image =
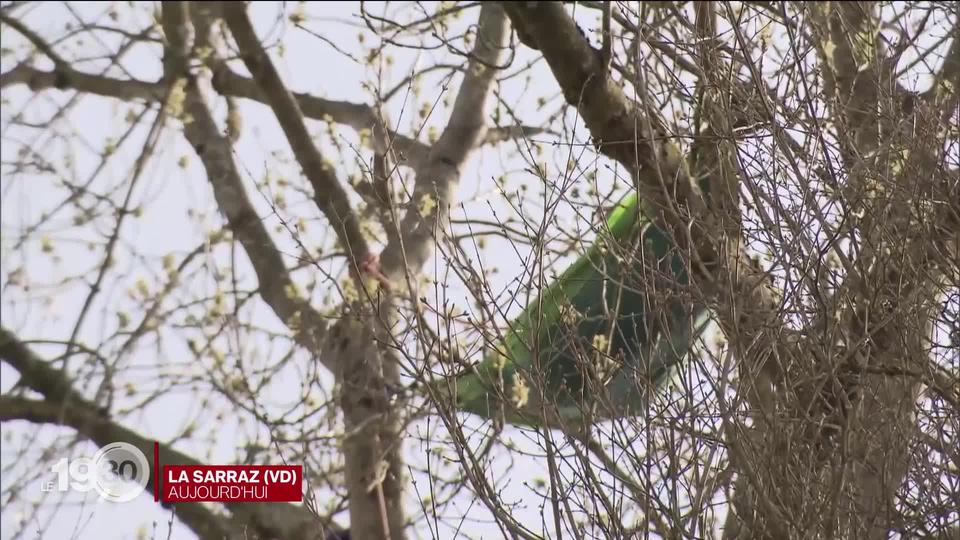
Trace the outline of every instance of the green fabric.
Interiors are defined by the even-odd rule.
[[[691,305],[675,294],[666,294],[669,285],[688,284],[683,261],[665,233],[641,215],[636,195],[631,193],[617,205],[595,243],[515,319],[505,331],[504,342],[498,344],[473,371],[456,380],[457,409],[492,419],[501,415],[510,423],[537,425],[543,422],[537,391],[529,382],[534,372],[543,381],[549,416],[566,421],[584,420],[584,406],[601,396],[615,407],[599,407],[594,412],[602,417],[634,415],[642,409],[647,386],[658,387],[667,379],[672,368],[679,364],[710,318],[705,306]],[[509,402],[517,373],[523,373],[530,399],[519,410]],[[609,356],[594,349],[594,344],[609,347]],[[649,307],[656,297],[656,313]]]

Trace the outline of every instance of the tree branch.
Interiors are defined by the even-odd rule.
[[[768,277],[751,262],[739,235],[731,235],[717,224],[732,220],[729,216],[718,215],[718,209],[709,207],[693,181],[678,147],[670,141],[671,135],[650,105],[643,102],[644,113],[627,100],[619,85],[605,74],[599,53],[591,47],[560,3],[542,2],[534,4],[508,3],[504,5],[513,22],[525,28],[523,38],[540,50],[555,76],[568,103],[577,108],[601,153],[617,161],[631,171],[646,211],[652,211],[654,221],[671,234],[680,251],[688,255],[694,283],[713,297],[715,313],[724,332],[756,375],[750,382],[755,401],[770,404],[774,381],[778,374],[775,351],[794,346],[783,337],[785,330],[778,314],[779,303]],[[722,190],[723,179],[710,177],[711,190]]]
[[[129,101],[135,100],[154,101],[162,99],[164,91],[163,82],[153,82],[119,79],[79,72],[67,66],[50,71],[38,69],[24,63],[0,75],[0,88],[20,84],[28,86],[31,90],[38,91],[53,88],[70,88],[92,94]],[[347,126],[359,132],[363,130],[376,131],[377,121],[373,108],[367,105],[344,101],[330,100],[303,93],[292,92],[304,116],[316,120],[329,120],[338,124]],[[239,97],[266,104],[266,98],[254,81],[235,73],[224,66],[214,69],[212,82],[214,90],[226,97]],[[422,169],[430,152],[430,146],[413,138],[388,130],[385,137],[393,153],[397,155],[399,164],[415,169]],[[487,132],[482,144],[495,144],[506,141],[546,133],[542,127],[517,125],[491,128]]]
[[[303,115],[316,120],[329,120],[336,123],[349,126],[357,131],[368,130],[375,133],[379,125],[375,109],[367,105],[343,101],[330,100],[302,93],[292,93]],[[224,65],[215,69],[212,82],[215,90],[224,96],[241,97],[263,103],[268,103],[267,97],[255,81],[234,73]],[[429,146],[417,140],[389,130],[387,134],[391,146],[401,159],[402,164],[413,168],[423,163],[429,151]]]
[[[325,356],[336,357],[345,369],[338,373],[343,388],[341,401],[346,429],[350,433],[343,445],[347,483],[350,494],[351,536],[358,540],[400,540],[406,535],[402,502],[405,468],[400,454],[402,442],[396,404],[390,403],[391,388],[400,385],[400,362],[390,350],[394,337],[390,332],[390,320],[382,321],[377,315],[393,312],[386,297],[376,314],[368,314],[362,323],[346,316],[332,329]],[[482,143],[485,132],[485,111],[496,72],[493,68],[504,48],[508,27],[504,13],[496,4],[484,4],[480,11],[476,43],[446,127],[422,166],[415,169],[416,181],[411,199],[397,234],[392,234],[382,257],[383,270],[391,281],[410,277],[407,272],[416,273],[426,261],[436,240],[436,232],[446,223],[448,205],[456,190],[461,168],[471,153]],[[433,202],[431,212],[421,212],[421,204],[428,196]]]
[[[271,60],[262,46],[247,15],[245,5],[238,3],[222,3],[223,15],[241,52],[242,59],[266,97],[304,173],[314,189],[314,201],[332,225],[352,264],[355,278],[359,279],[360,269],[364,267],[363,261],[373,255],[360,227],[359,218],[353,210],[346,193],[335,173],[332,164],[326,163],[314,144],[297,101],[283,83]]]
[[[328,327],[325,318],[305,299],[293,294],[295,287],[280,252],[250,201],[233,157],[233,151],[229,138],[221,134],[194,77],[188,77],[184,110],[192,119],[184,125],[184,135],[199,157],[207,173],[220,212],[226,219],[229,227],[244,248],[257,276],[261,298],[270,306],[279,319],[294,332],[297,342],[316,356]],[[333,373],[337,370],[331,359],[320,357],[320,361]]]
[[[477,39],[447,124],[422,167],[415,168],[416,182],[411,200],[400,226],[398,241],[389,243],[381,255],[384,272],[394,280],[408,270],[417,271],[428,259],[435,232],[446,222],[449,206],[458,183],[461,169],[470,155],[487,137],[494,141],[500,136],[499,132],[489,132],[485,126],[486,106],[495,78],[499,56],[505,51],[508,28],[507,20],[499,6],[484,4],[481,9]],[[420,210],[424,198],[431,198],[435,204],[432,212],[422,216]],[[523,135],[525,129],[521,127],[516,134]]]
[[[121,441],[132,444],[152,460],[154,441],[117,423],[104,411],[75,391],[70,380],[62,371],[52,368],[46,361],[39,357],[6,328],[0,327],[0,357],[20,373],[21,383],[44,396],[43,401],[7,396],[0,397],[0,419],[5,421],[18,419],[39,423],[47,423],[71,427],[86,438],[101,446],[112,442]],[[246,504],[241,503],[225,504],[232,516],[226,517],[219,516],[200,504],[188,503],[175,503],[170,505],[181,519],[202,539],[241,538],[253,531],[259,539],[274,538],[316,540],[324,537],[314,516],[304,508],[285,503]],[[201,463],[187,455],[162,444],[160,458],[162,463],[196,465]],[[151,477],[147,492],[152,491],[155,479]]]
[[[34,45],[37,49],[49,58],[57,68],[64,68],[70,64],[51,47],[42,37],[25,25],[19,20],[11,16],[5,11],[0,11],[0,22],[9,26],[18,32]]]

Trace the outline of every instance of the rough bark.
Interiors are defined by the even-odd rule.
[[[893,231],[875,222],[876,236],[865,243],[887,246],[881,257],[888,265],[869,264],[847,278],[852,287],[843,305],[823,313],[822,318],[842,317],[846,344],[842,353],[815,327],[801,332],[789,331],[779,318],[777,296],[761,272],[748,262],[737,229],[737,169],[721,143],[707,160],[712,166],[695,172],[710,175],[711,198],[700,198],[688,170],[688,157],[681,155],[644,97],[644,81],[634,82],[640,98],[631,102],[605,71],[599,51],[590,46],[560,2],[504,4],[523,42],[542,53],[569,104],[577,108],[600,151],[632,171],[640,194],[688,257],[694,282],[707,297],[740,365],[739,387],[753,410],[754,427],[748,428],[731,418],[726,435],[739,480],[726,533],[730,537],[774,538],[793,537],[884,537],[894,523],[894,498],[907,467],[907,452],[919,379],[881,370],[871,372],[869,367],[890,366],[894,373],[917,373],[924,370],[925,348],[933,305],[932,295],[945,273],[933,259],[910,248],[889,250],[891,245],[920,246],[907,225]],[[880,84],[887,79],[866,73],[850,59],[852,44],[841,45],[870,21],[869,6],[846,3],[830,11],[836,62],[840,127],[852,134],[845,152],[848,167],[863,169],[863,157],[878,145]],[[715,15],[708,4],[698,5],[701,65],[713,110],[708,109],[712,133],[723,136],[731,132],[719,101],[734,84],[716,76],[721,69],[710,47]],[[938,165],[936,142],[923,150],[906,141],[916,156],[933,154],[919,170],[928,190],[949,198],[956,189]],[[940,246],[957,240],[955,210],[948,206],[928,221],[942,227],[932,241]],[[909,223],[909,197],[906,189],[882,211],[883,219]],[[839,443],[815,425],[839,421]],[[909,261],[900,271],[890,272],[892,260]],[[909,136],[909,140],[938,140],[932,134]],[[897,179],[904,187],[918,177]],[[823,385],[833,388],[831,397],[824,397]],[[889,65],[879,58],[877,68]],[[876,301],[888,307],[876,310]]]
[[[391,307],[395,298],[386,294],[381,300],[365,299],[350,307],[332,330],[323,354],[340,359],[338,376],[343,384],[341,401],[348,435],[344,444],[347,481],[350,492],[351,537],[355,539],[399,539],[405,537],[402,501],[404,482],[402,457],[402,428],[398,420],[400,405],[395,394],[400,385],[400,367],[398,359],[390,351],[393,344]],[[381,257],[383,271],[392,282],[405,284],[400,288],[414,292],[416,275],[432,253],[431,247],[443,238],[449,206],[452,202],[464,162],[482,143],[486,134],[486,105],[491,93],[498,61],[505,49],[508,26],[506,17],[497,4],[485,4],[480,11],[477,40],[447,124],[422,166],[415,169],[416,181],[411,201]],[[422,197],[431,197],[435,203],[432,212],[424,213],[420,210]]]

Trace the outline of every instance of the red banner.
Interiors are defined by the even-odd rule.
[[[302,501],[302,466],[272,465],[163,465],[162,488],[162,498],[164,502],[297,502]]]

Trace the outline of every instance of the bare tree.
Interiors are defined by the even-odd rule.
[[[21,512],[2,529],[13,538],[64,526],[57,513],[66,501],[36,488],[59,456],[115,441],[131,442],[149,455],[159,439],[164,463],[303,463],[305,503],[176,504],[162,509],[170,535],[177,520],[200,538],[331,538],[479,537],[866,538],[956,536],[960,522],[960,158],[958,10],[953,3],[573,2],[347,4],[178,2],[97,5],[9,2],[2,5],[3,325],[1,329],[4,506]],[[565,303],[572,292],[593,302],[585,312]],[[642,216],[620,231],[624,211]]]

